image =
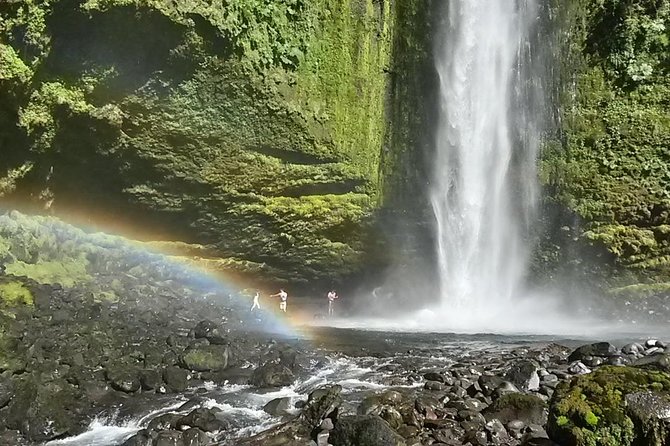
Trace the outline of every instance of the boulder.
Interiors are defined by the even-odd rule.
[[[221,326],[211,321],[205,320],[197,324],[193,331],[193,336],[197,339],[207,339],[211,344],[224,345],[228,344],[228,339],[226,335],[226,330]]]
[[[199,408],[194,410],[187,415],[176,421],[176,428],[183,429],[186,427],[196,427],[206,432],[223,431],[230,429],[230,423],[223,419],[219,414],[221,413],[220,409],[212,408]]]
[[[649,391],[629,394],[625,396],[626,412],[637,428],[637,441],[641,444],[653,446],[661,446],[670,444],[670,396],[667,394],[662,394]]]
[[[290,398],[284,397],[286,398],[277,398],[270,401],[262,408],[267,413],[274,416],[279,416],[286,415],[292,407]]]
[[[153,440],[148,431],[143,429],[138,432],[133,436],[126,440],[121,446],[153,446]]]
[[[185,391],[188,386],[189,374],[186,370],[176,367],[168,367],[162,372],[163,380],[167,386],[169,391],[176,392],[181,392]]]
[[[199,345],[201,346],[190,347],[186,349],[180,360],[182,366],[191,370],[203,372],[208,371],[215,371],[222,370],[228,367],[230,354],[228,346],[218,345]]]
[[[44,383],[31,375],[20,380],[16,385],[14,396],[7,406],[5,414],[5,423],[8,428],[20,431],[28,440],[41,443],[70,434],[77,434],[83,427],[82,413],[87,404],[79,390],[64,380],[56,380]]]
[[[287,386],[293,384],[295,377],[292,371],[285,366],[274,362],[268,362],[255,370],[251,376],[250,383],[256,387],[267,388]]]
[[[569,362],[579,361],[589,356],[609,357],[618,353],[618,351],[615,346],[607,342],[600,342],[596,343],[580,346],[571,353],[568,358]]]
[[[157,435],[153,442],[153,446],[183,446],[182,437],[182,432],[176,431],[160,431]]]
[[[112,387],[117,390],[127,393],[133,393],[141,389],[141,384],[139,376],[139,371],[132,368],[123,368],[114,366],[106,371],[106,376]]]
[[[525,425],[534,424],[545,424],[547,417],[545,401],[534,395],[518,393],[508,393],[495,400],[492,405],[485,409],[483,413],[487,420],[497,419],[504,424],[514,421],[522,421]]]
[[[333,430],[330,432],[329,441],[333,446],[405,446],[406,444],[403,438],[394,431],[387,422],[377,416],[366,415],[368,416],[343,416],[338,419]]]
[[[514,384],[519,388],[525,391],[535,390],[539,389],[540,379],[538,373],[539,368],[538,364],[533,361],[523,360],[514,364],[505,376],[505,378]]]
[[[642,357],[634,362],[633,364],[635,367],[639,367],[658,370],[670,373],[670,354],[666,353],[658,353]]]
[[[184,446],[205,446],[210,444],[210,440],[206,433],[201,430],[197,428],[190,428],[182,433],[182,441]]]
[[[559,384],[552,399],[547,430],[551,439],[557,443],[578,446],[602,444],[614,444],[619,446],[646,445],[656,445],[648,442],[648,438],[657,438],[663,430],[662,423],[658,423],[657,415],[663,415],[663,401],[670,390],[670,375],[656,370],[648,370],[632,367],[603,366],[590,374],[577,377]]]

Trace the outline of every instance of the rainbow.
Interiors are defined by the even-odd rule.
[[[204,291],[203,299],[213,296],[220,298],[227,296],[234,300],[233,306],[240,310],[239,315],[248,315],[248,322],[255,328],[282,337],[310,339],[314,336],[304,316],[298,311],[292,311],[291,302],[289,297],[289,313],[279,312],[277,300],[270,300],[267,296],[276,292],[259,287],[252,280],[235,271],[211,267],[221,265],[209,258],[187,253],[189,247],[197,251],[198,247],[179,243],[163,242],[151,242],[149,236],[143,235],[144,241],[125,237],[119,234],[112,234],[98,223],[92,223],[90,217],[65,220],[61,218],[40,216],[29,216],[13,210],[0,216],[0,236],[9,224],[16,230],[41,232],[48,231],[57,232],[64,242],[71,240],[77,240],[102,247],[123,246],[124,256],[139,256],[135,260],[156,262],[160,261],[161,269],[167,271],[171,277],[185,278],[185,282],[181,285]],[[259,290],[261,294],[261,310],[245,313],[245,307],[250,309],[252,291]]]

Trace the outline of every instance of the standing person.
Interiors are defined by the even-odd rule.
[[[334,301],[339,298],[335,290],[331,290],[327,295],[328,301],[328,315],[331,316],[334,314]]]
[[[286,312],[287,306],[287,302],[288,294],[282,289],[280,289],[280,292],[276,294],[271,295],[270,297],[278,297],[280,298],[280,302],[279,307],[280,311]]]
[[[259,301],[260,295],[259,291],[256,291],[256,293],[254,297],[253,298],[253,304],[250,311],[252,311],[256,308],[260,309]]]

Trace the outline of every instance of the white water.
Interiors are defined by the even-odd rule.
[[[537,137],[532,121],[524,118],[531,114],[526,77],[531,72],[526,65],[530,31],[537,15],[534,1],[449,0],[447,7],[447,22],[436,51],[436,65],[440,80],[441,105],[431,196],[435,219],[440,287],[440,306],[434,311],[461,327],[483,326],[488,321],[506,313],[521,291],[527,256],[526,229],[535,205]]]

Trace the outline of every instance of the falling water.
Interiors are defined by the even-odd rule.
[[[431,199],[435,216],[442,311],[460,319],[482,320],[507,307],[519,293],[526,267],[526,240],[535,200],[536,174],[535,166],[538,143],[536,124],[538,90],[532,67],[531,34],[537,21],[537,9],[534,1],[449,0],[445,6],[443,32],[436,49],[436,66],[440,80],[440,111]]]

